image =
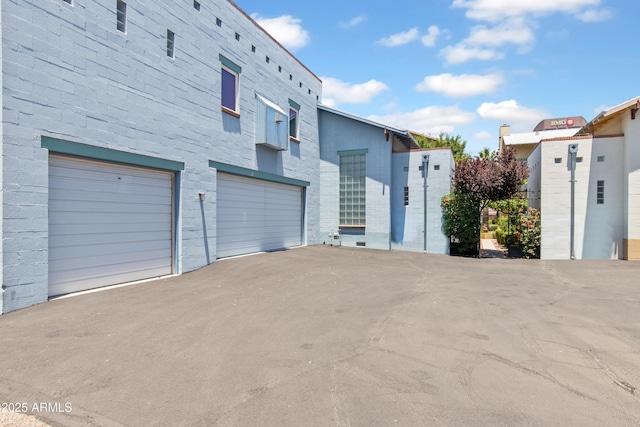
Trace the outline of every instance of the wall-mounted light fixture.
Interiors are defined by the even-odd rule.
[[[198,194],[200,201],[204,201],[205,199],[205,193],[204,191],[200,191]]]

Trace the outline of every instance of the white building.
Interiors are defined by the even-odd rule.
[[[573,231],[573,253],[576,259],[615,259],[640,260],[640,117],[635,118],[640,105],[640,96],[601,113],[571,137],[543,139],[529,156],[528,163],[531,171],[528,185],[530,205],[541,210],[541,259],[569,259],[572,253],[571,236]],[[576,148],[575,179],[575,195],[571,195],[572,160],[569,146]],[[572,205],[574,214],[572,222]]]

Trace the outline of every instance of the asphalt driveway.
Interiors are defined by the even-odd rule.
[[[466,258],[317,246],[221,261],[199,271],[173,278],[59,300],[0,316],[0,403],[26,404],[27,412],[52,425],[353,426],[495,425],[594,426],[640,426],[640,263],[617,261],[573,261],[561,262]]]

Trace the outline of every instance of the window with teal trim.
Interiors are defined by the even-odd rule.
[[[340,176],[339,190],[340,196],[339,222],[340,226],[349,227],[364,227],[366,224],[366,154],[358,154],[356,155],[346,155],[340,156],[339,172]]]

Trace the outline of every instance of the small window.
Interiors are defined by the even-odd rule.
[[[166,46],[167,56],[171,58],[175,58],[175,50],[174,52],[175,44],[175,35],[171,30],[167,30],[167,44]]]
[[[404,167],[404,172],[409,172],[409,167],[407,166]]]
[[[311,96],[311,92],[312,92],[310,88],[308,91],[309,96],[310,94]]]
[[[194,0],[193,5],[194,8],[198,11],[200,11],[200,3],[196,0]]]
[[[282,72],[282,66],[278,66],[278,72]]]
[[[216,24],[219,28],[220,27],[222,26],[222,22],[220,18],[216,18]]]
[[[440,170],[440,165],[434,165],[434,170]]]
[[[410,187],[406,186],[404,188],[404,205],[407,206],[409,205],[409,188]]]
[[[64,2],[71,5],[73,4],[73,0],[63,0]]]
[[[597,182],[597,204],[604,204],[604,188],[605,182],[604,180],[600,180],[598,181]]]
[[[577,157],[576,160],[577,163],[582,163],[583,161],[583,157]]]
[[[126,32],[126,5],[125,1],[117,0],[117,30],[124,33]]]
[[[299,140],[299,115],[300,105],[290,100],[289,103],[290,104],[289,111],[289,137],[295,140]]]
[[[240,39],[240,34],[236,32],[235,34],[235,38],[238,42]]]
[[[289,80],[291,80],[292,82],[293,78],[292,74],[291,73],[289,76]]]
[[[252,52],[254,53],[256,52],[256,48],[253,44],[251,47]]]
[[[605,160],[605,156],[597,156],[597,162],[604,162]]]
[[[299,82],[299,87],[302,88],[303,86],[302,82]]]
[[[270,59],[267,55],[265,58],[266,63],[270,63]]]
[[[560,164],[562,162],[562,158],[555,158],[554,161],[556,164]]]

